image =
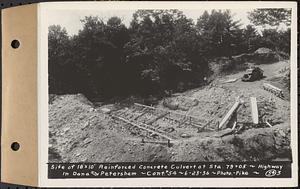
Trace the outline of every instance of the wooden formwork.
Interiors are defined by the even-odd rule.
[[[212,130],[219,129],[215,125],[214,121],[217,119],[213,119],[208,122],[201,119],[197,117],[186,114],[165,109],[161,108],[157,108],[141,104],[136,103],[129,108],[125,108],[110,112],[111,117],[132,126],[144,131],[147,133],[151,133],[158,136],[163,139],[168,141],[168,143],[178,139],[179,136],[174,135],[169,133],[161,128],[162,124],[164,125],[163,128],[169,127],[172,128],[197,128],[196,132],[207,130],[205,129]],[[209,127],[213,124],[213,128]]]
[[[140,123],[142,124],[138,124],[130,121],[124,118],[112,115],[112,117],[118,119],[135,127],[139,127],[137,128],[147,131],[151,133],[153,133],[159,136],[168,140],[172,140],[175,139],[168,136],[165,134],[163,133],[165,132],[158,129],[152,127],[146,124]]]

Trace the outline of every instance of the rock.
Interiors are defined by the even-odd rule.
[[[169,127],[163,130],[169,133],[173,132],[174,131],[176,130],[172,127]]]
[[[232,133],[232,129],[230,128],[226,128],[226,129],[221,130],[216,134],[212,136],[216,137],[221,137],[228,134]]]
[[[163,105],[168,108],[172,110],[177,110],[179,106],[179,103],[177,102],[172,101],[172,99],[168,98],[170,99],[166,99],[163,101]]]
[[[154,133],[150,134],[151,137],[157,137],[158,135]]]
[[[287,136],[286,135],[284,131],[283,130],[279,130],[278,133],[283,137]]]
[[[109,113],[111,110],[108,108],[102,108],[101,111],[105,113]]]
[[[82,162],[87,162],[87,158],[83,158],[79,161]]]
[[[70,128],[68,127],[64,128],[63,131],[64,133],[70,130]]]
[[[258,49],[253,53],[257,54],[261,54],[272,53],[272,51],[273,50],[266,48],[263,47]]]
[[[90,117],[89,120],[92,120],[98,116],[94,115]]]
[[[84,129],[89,126],[89,125],[90,124],[88,120],[83,126],[82,129]]]
[[[92,139],[88,138],[86,138],[83,142],[83,144],[87,144],[92,142]]]
[[[184,133],[180,135],[182,138],[190,138],[192,136],[185,133]]]

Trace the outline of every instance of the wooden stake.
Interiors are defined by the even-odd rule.
[[[258,124],[259,120],[258,115],[258,111],[257,102],[255,97],[250,97],[251,107],[252,119],[254,124]]]
[[[234,130],[236,128],[237,122],[235,121],[233,125],[232,130]]]
[[[266,123],[269,127],[273,127],[272,126],[267,120]]]

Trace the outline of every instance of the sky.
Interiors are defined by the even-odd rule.
[[[51,25],[57,24],[65,27],[69,35],[73,35],[77,34],[80,29],[82,29],[83,25],[80,21],[82,19],[86,16],[98,16],[106,22],[109,18],[113,16],[117,16],[122,19],[122,22],[128,27],[132,19],[132,15],[136,10],[52,10],[50,15],[48,19],[48,24]],[[251,23],[247,17],[247,12],[251,11],[251,9],[247,9],[239,10],[236,9],[231,11],[233,15],[233,20],[241,20],[242,28]],[[184,9],[186,10],[181,10],[186,17],[193,19],[194,22],[197,22],[197,20],[202,14],[205,10],[190,10]],[[206,10],[210,12],[212,10]]]

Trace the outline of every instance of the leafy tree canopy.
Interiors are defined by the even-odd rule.
[[[230,10],[213,10],[209,12],[205,11],[199,18],[196,24],[184,15],[182,11],[174,9],[168,10],[139,10],[134,13],[129,27],[125,26],[119,17],[111,17],[105,23],[100,17],[88,16],[81,20],[83,27],[77,35],[69,36],[65,28],[58,25],[49,26],[48,40],[49,62],[49,91],[56,94],[71,93],[82,93],[91,98],[106,99],[135,94],[144,95],[157,94],[155,95],[170,94],[165,90],[181,91],[193,87],[201,85],[210,72],[208,60],[223,56],[231,57],[239,54],[252,52],[261,47],[266,47],[278,51],[289,53],[290,45],[290,30],[282,31],[263,29],[262,36],[258,34],[255,27],[249,25],[245,28],[241,27],[240,21],[235,21]]]
[[[291,9],[277,8],[278,9],[273,8],[271,9],[256,9],[249,13],[248,17],[253,24],[257,26],[264,26],[268,25],[273,26],[278,26],[282,23],[286,25],[286,26],[290,26],[291,22]]]
[[[206,11],[199,17],[196,25],[199,32],[206,43],[206,51],[209,56],[230,56],[235,53],[230,49],[234,49],[233,45],[241,40],[242,35],[242,31],[239,26],[241,26],[240,21],[234,21],[230,10],[224,10],[226,11],[218,10],[212,10],[210,14]]]

